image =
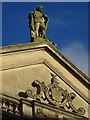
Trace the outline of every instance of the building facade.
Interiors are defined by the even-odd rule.
[[[89,97],[90,79],[83,73],[64,56],[56,47],[56,46],[51,43],[43,38],[39,38],[34,40],[34,42],[23,44],[14,45],[3,47],[1,52],[2,56],[2,65],[1,67],[2,81],[0,86],[1,90],[0,96],[1,100],[1,108],[2,120],[21,120],[40,119],[45,118],[43,119],[48,119],[55,118],[53,119],[72,120],[89,120],[89,109],[90,101]]]

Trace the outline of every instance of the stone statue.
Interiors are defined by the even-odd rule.
[[[42,14],[43,7],[42,6],[38,6],[33,12],[29,13],[28,17],[29,21],[30,32],[31,38],[42,37],[42,38],[46,38],[46,31],[48,24],[48,20],[49,22],[48,16],[44,14]]]

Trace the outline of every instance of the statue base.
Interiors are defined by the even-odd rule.
[[[46,38],[38,37],[34,38],[31,38],[30,42],[34,43],[32,42],[37,43],[41,43],[48,42],[54,46],[52,47],[55,47],[56,49],[57,44],[53,43],[53,42]]]
[[[31,38],[30,42],[44,42],[47,41],[45,42],[49,41],[47,38],[37,37],[35,38]]]

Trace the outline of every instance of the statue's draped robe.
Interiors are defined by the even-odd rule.
[[[31,12],[28,17],[29,19],[29,26],[31,30],[30,31],[30,35],[33,37],[37,37],[35,35],[35,31],[36,27],[35,29],[36,25],[35,27],[36,23],[40,23],[42,21],[40,20],[45,20],[43,21],[42,22],[42,26],[40,30],[39,32],[38,30],[38,34],[40,34],[40,31],[42,35],[43,33],[45,37],[46,35],[46,31],[48,24],[48,16],[46,15],[44,15],[38,11],[33,11],[35,12]],[[44,19],[42,19],[42,18],[43,18]],[[42,33],[42,31],[43,31],[43,32]]]

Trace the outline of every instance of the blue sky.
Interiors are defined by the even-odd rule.
[[[47,37],[55,43],[57,44],[57,48],[71,61],[85,73],[88,75],[88,2],[10,2],[3,2],[2,5],[2,44],[3,46],[15,44],[19,44],[26,43],[30,41],[29,29],[28,24],[28,14],[35,9],[38,5],[42,5],[44,8],[43,13],[48,15],[49,17],[49,25],[47,29]]]

